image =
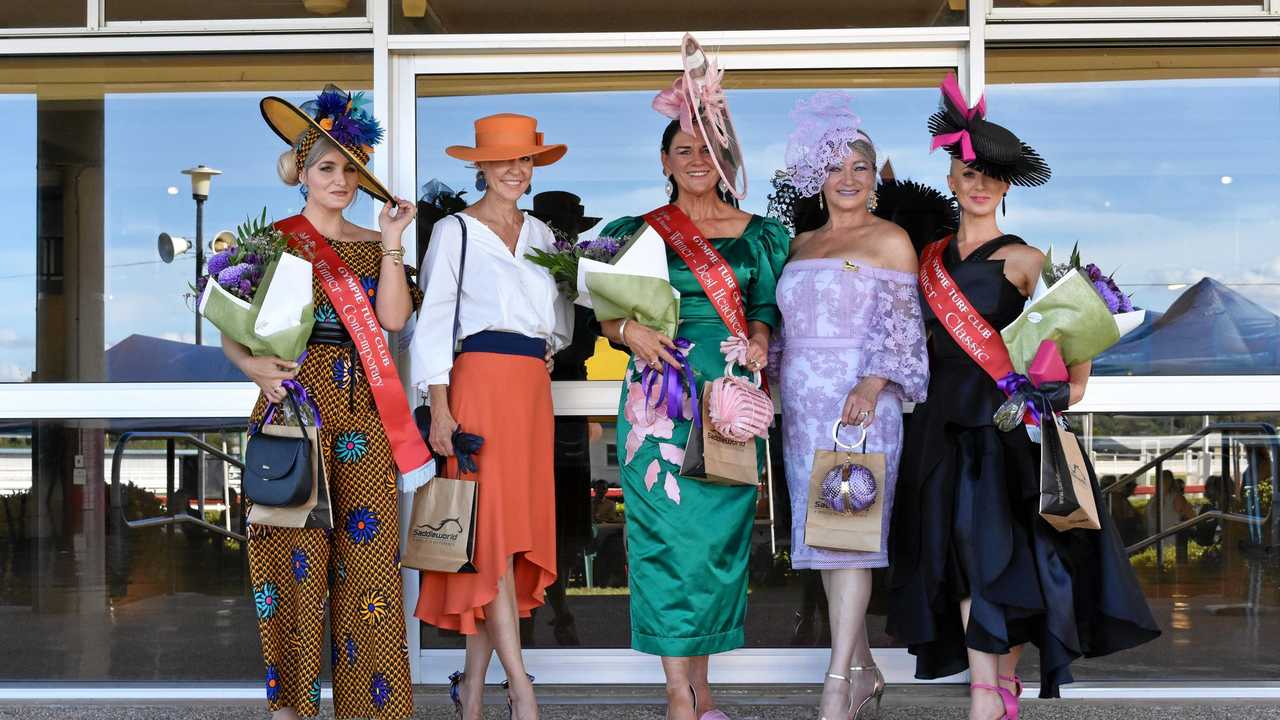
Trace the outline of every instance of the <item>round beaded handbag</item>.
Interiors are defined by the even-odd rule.
[[[845,454],[844,461],[830,470],[823,479],[821,487],[822,501],[827,508],[840,513],[853,514],[867,510],[874,504],[877,492],[877,485],[875,476],[871,470],[853,460],[854,454]],[[860,454],[865,448],[867,432],[865,426],[856,425],[863,433],[856,443],[846,444],[840,441],[838,434],[843,423],[838,421],[833,425],[832,436],[834,444],[833,449],[842,448],[850,451],[857,450]]]

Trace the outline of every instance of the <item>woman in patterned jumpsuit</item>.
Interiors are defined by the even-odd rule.
[[[322,422],[319,435],[335,527],[289,528],[250,524],[248,547],[252,585],[262,644],[266,696],[275,720],[318,714],[326,609],[331,631],[331,662],[336,717],[405,718],[412,716],[412,692],[405,631],[400,573],[397,474],[388,440],[354,345],[319,282],[313,279],[316,323],[301,366],[281,358],[251,357],[245,347],[223,338],[226,355],[262,390],[250,423],[261,423],[268,403],[284,400],[283,380],[295,378],[316,401]],[[402,200],[387,203],[379,217],[380,233],[349,223],[342,215],[360,187],[369,185],[362,155],[329,135],[309,127],[280,159],[282,181],[305,185],[307,202],[303,214],[359,278],[384,330],[399,331],[422,299],[402,261],[401,234],[415,214],[415,206]]]

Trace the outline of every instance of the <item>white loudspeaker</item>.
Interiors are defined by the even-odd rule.
[[[157,244],[158,253],[163,262],[167,263],[171,263],[176,256],[185,253],[192,248],[192,243],[188,239],[178,236],[172,236],[167,233],[160,233]]]
[[[236,237],[231,231],[223,230],[216,234],[210,244],[210,250],[216,254],[236,245]]]

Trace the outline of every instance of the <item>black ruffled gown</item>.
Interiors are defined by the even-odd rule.
[[[1148,642],[1160,634],[1109,515],[1102,513],[1103,529],[1058,532],[1038,516],[1039,445],[1032,442],[1023,428],[1001,433],[991,419],[1004,397],[992,379],[952,340],[925,302],[921,302],[929,340],[930,382],[927,404],[917,405],[910,419],[903,453],[889,546],[891,598],[887,630],[917,657],[916,678],[933,679],[967,670],[967,648],[998,654],[1030,641],[1040,650],[1041,697],[1059,697],[1059,685],[1073,681],[1069,665],[1075,658],[1100,656]],[[1020,314],[1026,299],[1003,275],[1003,261],[988,259],[1000,248],[1023,240],[1005,235],[986,244],[961,261],[953,242],[944,253],[944,264],[971,303],[998,329]],[[969,630],[962,627],[958,602],[972,596]]]

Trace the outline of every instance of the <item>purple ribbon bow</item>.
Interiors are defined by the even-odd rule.
[[[675,366],[663,361],[660,371],[647,366],[643,369],[641,377],[642,388],[647,406],[655,383],[661,382],[658,396],[653,406],[655,408],[666,402],[667,416],[673,420],[691,419],[696,427],[700,427],[700,415],[698,408],[697,387],[687,353],[693,346],[692,342],[682,337],[675,340],[676,349],[671,351],[671,355],[678,361],[679,365]],[[685,418],[683,412],[683,396],[686,389],[691,400],[691,417]]]
[[[1029,395],[1034,392],[1034,387],[1026,376],[1011,371],[997,382],[998,388],[1011,398],[1018,394]],[[1026,406],[1034,423],[1040,426],[1040,411],[1035,402],[1028,402]]]

